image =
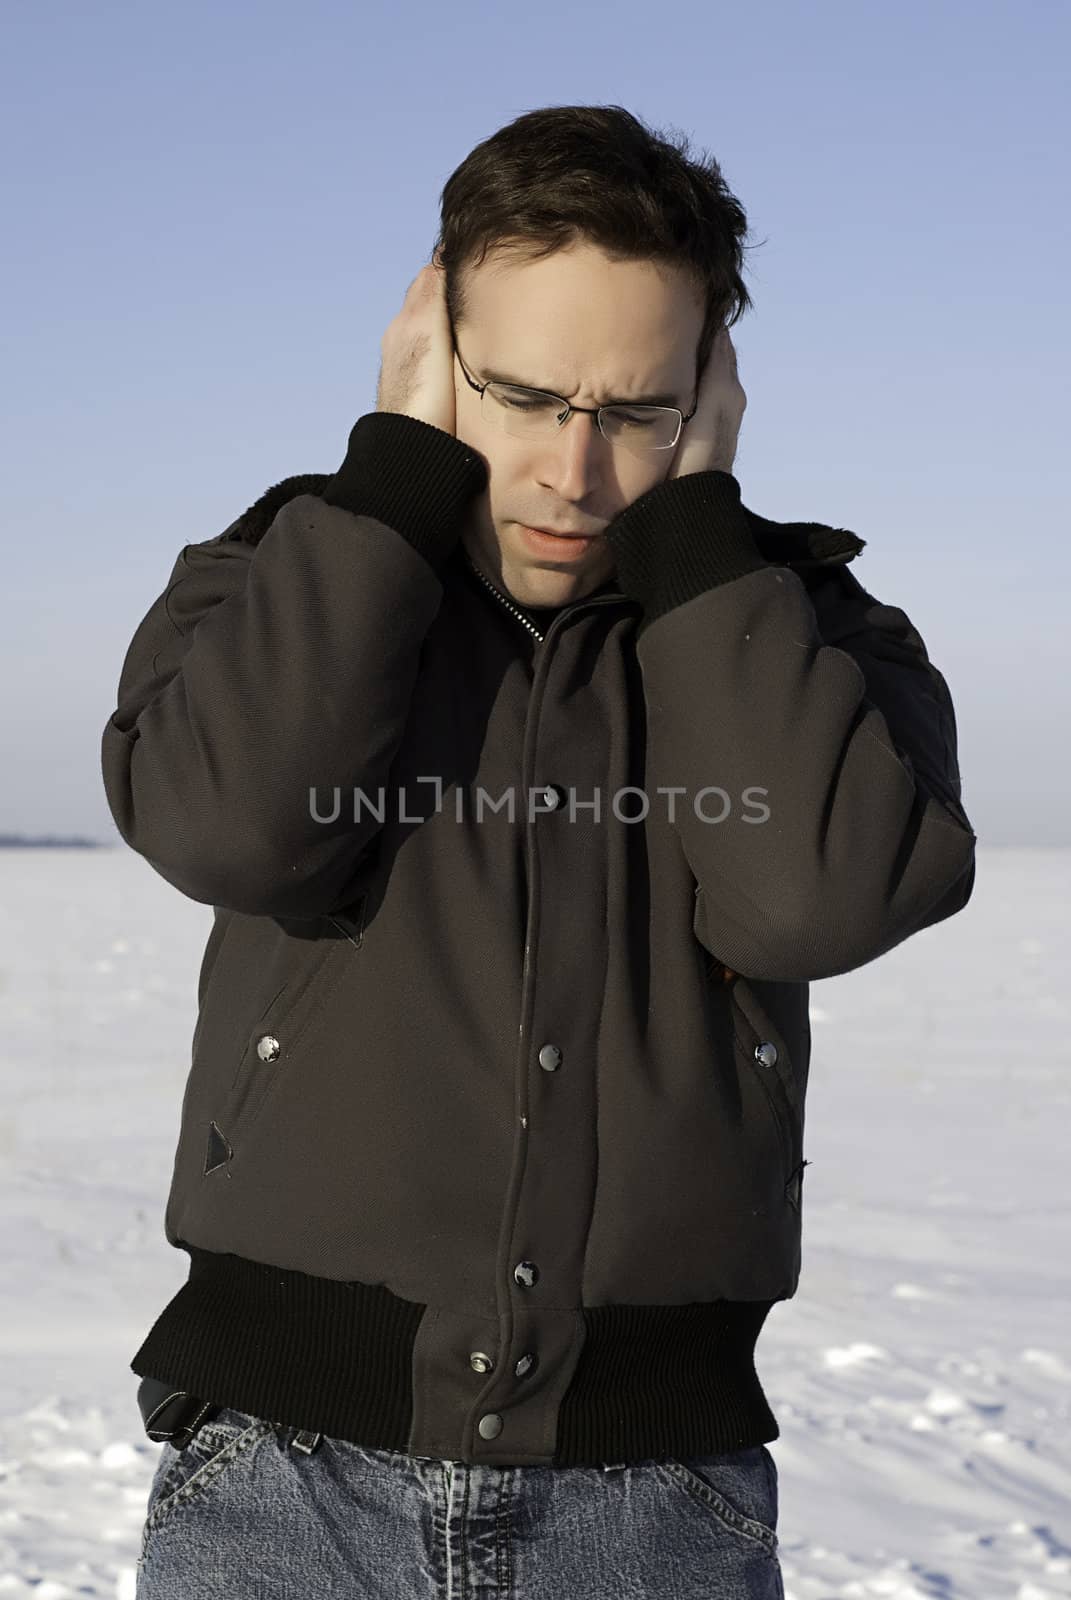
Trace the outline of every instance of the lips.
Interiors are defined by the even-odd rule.
[[[593,539],[599,535],[587,533],[577,530],[556,530],[534,525],[525,525],[530,527],[533,531],[543,533],[553,537]]]

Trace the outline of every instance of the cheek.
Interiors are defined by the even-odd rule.
[[[455,433],[460,440],[479,452],[488,460],[491,456],[495,436],[483,417],[480,396],[468,386],[463,377],[459,379],[455,373]]]
[[[676,452],[671,449],[657,454],[652,462],[642,462],[636,459],[637,475],[641,475],[645,488],[651,488],[664,481],[667,476]]]
[[[481,456],[487,470],[488,486],[483,497],[494,500],[509,496],[510,486],[518,482],[525,470],[525,457],[510,438],[483,417],[480,396],[464,384],[464,391],[458,391],[455,383],[456,403],[455,433],[457,438]]]
[[[658,457],[653,463],[625,454],[621,459],[618,479],[621,491],[623,509],[665,480],[668,474],[671,462]],[[668,451],[664,454],[671,458],[675,452]]]

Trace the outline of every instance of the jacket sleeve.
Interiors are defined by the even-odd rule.
[[[846,569],[829,568],[819,615],[800,574],[761,555],[734,476],[711,471],[665,481],[634,502],[607,528],[623,589],[644,606],[636,643],[647,709],[648,785],[676,790],[673,819],[696,883],[693,931],[711,955],[746,977],[807,982],[855,969],[965,906],[974,885],[976,836],[962,807],[955,720],[949,689],[903,610],[877,602]]]
[[[461,513],[487,479],[483,457],[440,429],[401,414],[370,412],[351,430],[345,462],[317,493],[300,493],[284,502],[256,545],[241,538],[240,520],[217,538],[182,549],[168,584],[135,631],[121,671],[117,706],[103,731],[101,759],[107,801],[120,835],[169,882],[194,900],[252,914],[312,916],[350,903],[361,858],[382,825],[373,812],[403,736],[422,646],[442,599],[441,571],[459,537]],[[353,790],[363,789],[370,802],[354,822]],[[337,821],[316,820],[331,815],[336,786],[342,791]]]

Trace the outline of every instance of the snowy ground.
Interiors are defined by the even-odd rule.
[[[859,971],[812,987],[814,1051],[807,1109],[804,1264],[798,1296],[774,1308],[758,1345],[757,1366],[783,1433],[770,1447],[779,1467],[781,1556],[787,1600],[882,1596],[887,1600],[1038,1600],[1071,1595],[1071,1051],[1068,1047],[1071,850],[980,849],[976,893],[966,912]],[[167,1247],[162,1222],[194,1015],[196,970],[212,913],[180,897],[128,850],[0,852],[0,1002],[3,1096],[0,1100],[0,1198],[3,1206],[0,1335],[5,1381],[0,1418],[0,1596],[132,1598],[138,1541],[157,1447],[142,1432],[128,1360],[182,1277],[186,1256]]]

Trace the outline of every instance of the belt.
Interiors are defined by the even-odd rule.
[[[186,1447],[202,1426],[224,1409],[222,1405],[202,1399],[169,1383],[151,1376],[145,1376],[140,1381],[137,1392],[137,1400],[143,1424],[148,1437],[157,1442],[167,1442],[180,1451]],[[297,1430],[290,1445],[310,1455],[321,1441],[323,1434],[307,1430]]]

